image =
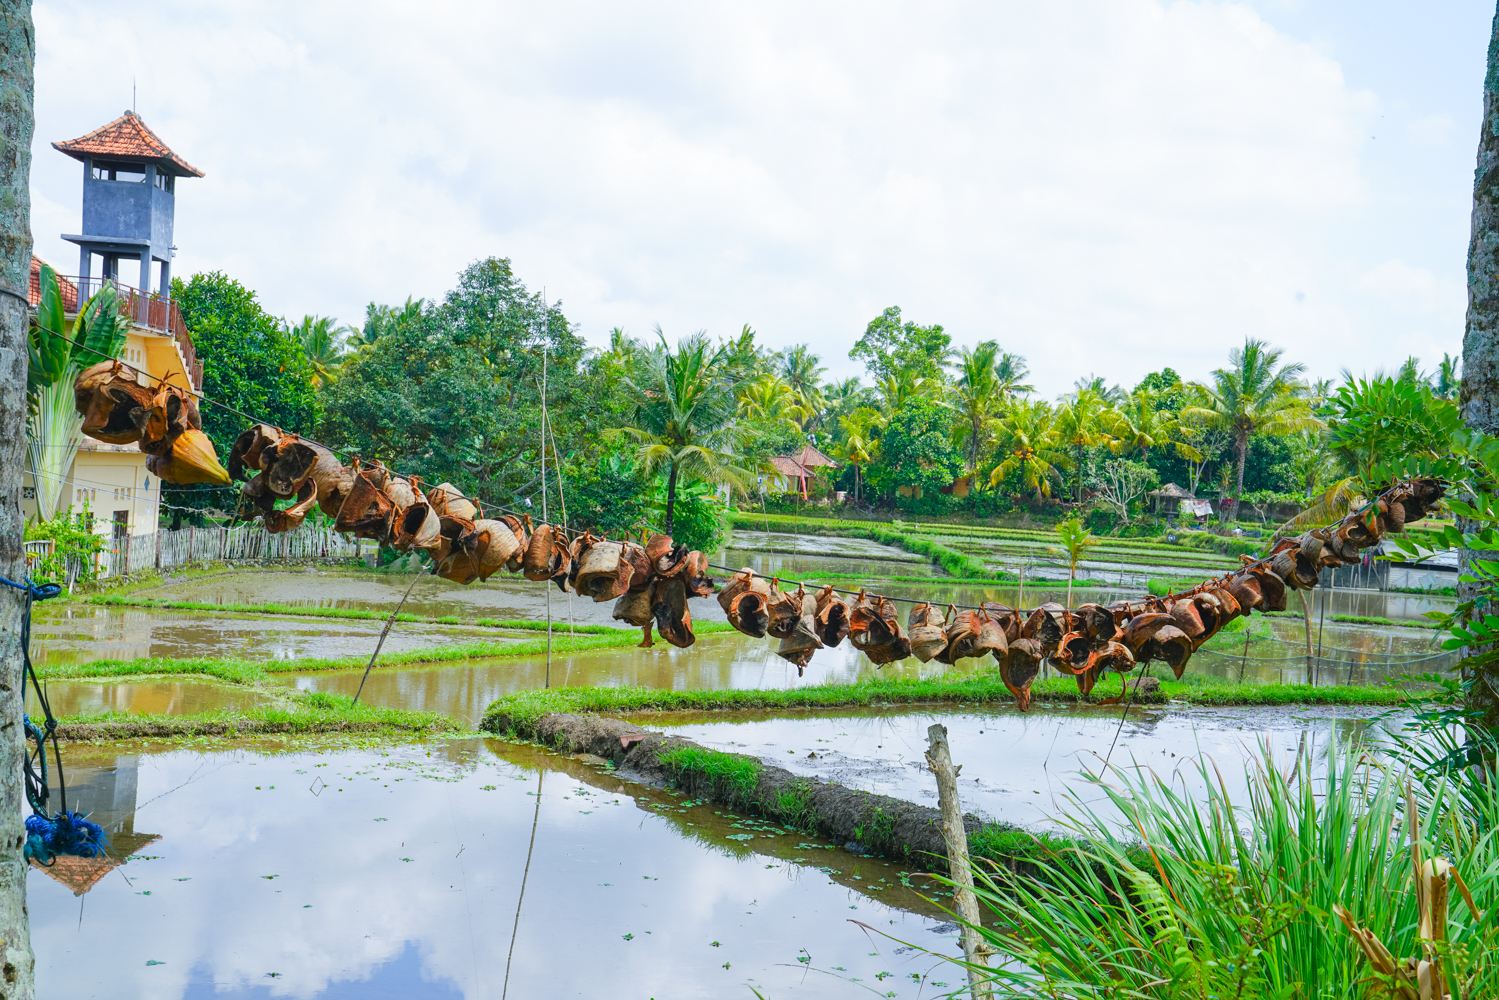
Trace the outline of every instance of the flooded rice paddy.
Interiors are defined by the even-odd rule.
[[[958,953],[953,925],[893,866],[625,779],[600,767],[524,747],[474,739],[441,744],[307,752],[69,749],[72,799],[106,827],[125,865],[83,860],[61,869],[29,871],[28,893],[39,997],[261,998],[752,997],[751,986],[768,997],[941,996],[962,982],[953,967],[903,941],[946,955]]]
[[[1405,716],[1373,719],[1368,708],[1206,708],[1135,707],[1125,715],[1118,707],[1077,707],[1020,713],[1009,707],[950,707],[845,711],[713,714],[663,713],[636,720],[714,748],[756,756],[799,774],[936,807],[936,788],[924,758],[929,725],[940,722],[948,728],[954,762],[963,766],[958,788],[965,808],[984,817],[1025,826],[1048,825],[1081,802],[1108,819],[1117,818],[1103,790],[1079,778],[1085,773],[1113,778],[1104,761],[1119,769],[1155,772],[1181,793],[1202,793],[1198,761],[1216,761],[1235,801],[1247,802],[1242,765],[1259,757],[1264,746],[1289,767],[1299,749],[1309,751],[1319,773],[1331,744],[1361,742],[1377,731],[1398,728]]]

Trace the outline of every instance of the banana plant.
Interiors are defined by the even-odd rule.
[[[116,290],[107,285],[85,303],[69,332],[56,272],[43,264],[40,276],[41,294],[37,313],[28,335],[28,413],[27,436],[28,463],[33,476],[39,518],[49,520],[55,515],[63,484],[75,460],[81,438],[82,415],[75,410],[73,386],[79,372],[92,364],[118,356],[127,341],[127,326],[120,318]]]

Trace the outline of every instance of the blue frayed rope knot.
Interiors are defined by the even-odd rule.
[[[48,866],[59,855],[93,858],[103,856],[108,850],[108,839],[102,827],[88,820],[86,814],[67,810],[65,788],[62,782],[60,751],[58,755],[59,790],[62,794],[62,809],[50,817],[46,811],[50,795],[46,757],[46,741],[51,738],[57,751],[56,722],[29,658],[30,616],[32,602],[54,598],[62,592],[58,584],[36,584],[28,578],[22,584],[0,576],[1,583],[25,594],[27,603],[22,632],[22,644],[25,675],[29,675],[36,690],[37,698],[45,713],[45,726],[33,722],[28,714],[23,714],[23,725],[27,738],[36,744],[35,757],[28,753],[24,775],[28,802],[34,813],[25,820],[27,834],[23,857]]]

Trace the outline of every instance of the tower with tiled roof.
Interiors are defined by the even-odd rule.
[[[84,163],[82,234],[63,234],[63,238],[80,246],[80,277],[85,285],[92,274],[92,256],[103,257],[102,278],[119,280],[119,263],[122,259],[140,261],[139,290],[149,295],[154,288],[169,295],[170,285],[176,179],[186,177],[203,177],[203,173],[172,151],[133,111],[126,111],[120,118],[75,140],[53,143],[54,148]],[[160,264],[160,282],[152,283],[152,263]]]

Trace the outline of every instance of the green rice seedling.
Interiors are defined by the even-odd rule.
[[[1278,769],[1267,747],[1261,760],[1247,768],[1248,805],[1231,804],[1227,784],[1211,762],[1198,762],[1197,775],[1205,790],[1195,797],[1158,775],[1122,768],[1094,782],[1124,819],[1107,821],[1075,797],[1064,819],[1078,843],[1034,859],[1026,871],[1007,871],[977,863],[977,894],[998,920],[980,931],[1001,960],[991,974],[997,987],[1028,995],[1079,998],[1169,997],[1328,998],[1398,995],[1379,982],[1343,920],[1375,937],[1397,958],[1423,955],[1441,965],[1455,997],[1485,997],[1499,995],[1499,906],[1499,812],[1493,795],[1453,795],[1439,783],[1426,787],[1423,813],[1407,806],[1404,782],[1390,762],[1356,747],[1333,748],[1325,778],[1312,779],[1309,753]],[[1425,857],[1449,858],[1484,911],[1456,902],[1447,908],[1441,946],[1422,945],[1414,881],[1413,843]]]

